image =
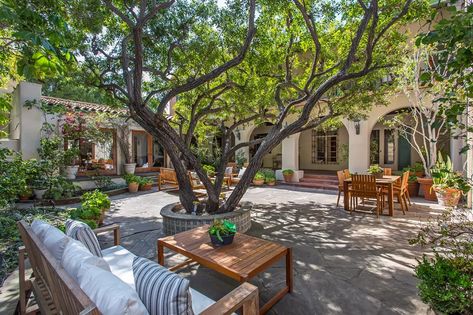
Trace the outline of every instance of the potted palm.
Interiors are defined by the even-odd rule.
[[[286,169],[282,171],[283,177],[284,177],[284,181],[288,183],[292,181],[292,179],[294,172],[292,169]]]
[[[65,173],[66,171],[66,178],[69,179],[75,179],[77,175],[79,167],[80,166],[75,164],[76,161],[79,156],[80,153],[79,148],[76,144],[70,148],[66,149],[63,156],[64,162],[65,167],[66,165]]]
[[[136,193],[138,190],[139,189],[140,177],[133,174],[127,174],[123,176],[128,186],[128,189],[130,193]]]
[[[373,164],[372,166],[371,164],[367,171],[369,174],[373,175],[377,178],[382,178],[384,173],[384,169],[382,168],[377,164]]]
[[[462,195],[467,193],[471,188],[470,184],[461,174],[454,172],[450,157],[447,156],[446,161],[439,153],[436,165],[431,171],[433,183],[432,189],[435,191],[439,204],[443,206],[452,207],[456,207]]]
[[[259,171],[255,174],[255,175],[253,179],[253,184],[257,186],[261,186],[263,185],[265,181],[265,177],[263,173]]]
[[[219,246],[228,245],[232,243],[236,232],[236,226],[232,221],[226,220],[221,221],[219,220],[215,220],[208,230],[211,242],[215,246]]]

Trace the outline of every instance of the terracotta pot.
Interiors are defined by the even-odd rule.
[[[271,181],[266,183],[270,186],[275,186],[276,185],[276,181]]]
[[[293,181],[292,180],[293,174],[283,174],[284,180],[286,182],[288,183]]]
[[[442,206],[449,207],[456,207],[458,204],[461,197],[461,191],[457,189],[453,188],[440,188],[434,187],[438,201],[438,204]]]
[[[128,189],[130,193],[135,193],[137,192],[139,188],[139,184],[133,182],[128,184]]]
[[[374,175],[376,179],[382,179],[384,175],[384,172],[380,173],[371,174]]]
[[[420,185],[420,191],[424,193],[424,199],[426,200],[433,201],[437,201],[436,193],[435,192],[433,188],[432,190],[433,180],[432,178],[418,178],[418,182]]]
[[[409,196],[414,197],[418,196],[419,188],[419,183],[417,182],[409,182],[408,184],[408,188]]]
[[[99,226],[102,225],[103,225],[105,215],[103,211],[102,212],[98,219],[98,222],[97,222]]]
[[[19,200],[22,201],[28,201],[30,199],[31,195],[27,194],[28,195],[19,195]]]
[[[141,185],[139,186],[139,190],[144,191],[148,191],[152,189],[152,184],[144,184],[146,185]]]
[[[424,171],[417,171],[413,173],[415,174],[414,175],[419,178],[424,176],[425,175]]]
[[[255,179],[253,179],[253,184],[257,186],[262,186],[264,183],[264,179],[259,180]]]

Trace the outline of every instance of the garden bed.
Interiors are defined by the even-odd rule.
[[[41,200],[40,203],[42,205],[51,205],[52,203],[55,205],[68,205],[78,203],[80,203],[81,197],[83,193],[87,192],[86,190],[82,191],[79,196],[75,196],[70,198],[58,199],[57,200],[47,199]],[[101,191],[104,193],[108,195],[109,196],[113,196],[129,192],[127,187],[122,187],[124,188],[118,188],[106,191]],[[93,189],[91,190],[87,190],[89,191],[93,191]]]
[[[250,212],[251,208],[251,203],[242,203],[235,211],[221,214],[208,214],[204,212],[203,214],[197,215],[188,214],[182,211],[182,205],[179,203],[174,203],[163,207],[160,213],[163,218],[163,224],[165,235],[172,235],[204,225],[211,225],[215,219],[221,220],[226,219],[231,221],[236,224],[238,232],[245,233],[251,226],[251,216]]]

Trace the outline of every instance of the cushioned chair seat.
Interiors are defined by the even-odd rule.
[[[211,299],[199,292],[191,288],[190,287],[190,291],[192,302],[192,307],[194,314],[199,314],[204,310],[211,305],[215,303],[215,301]]]
[[[112,273],[126,283],[136,290],[134,279],[133,271],[132,264],[133,266],[133,261],[136,256],[121,246],[115,246],[102,250],[103,258],[109,265]]]

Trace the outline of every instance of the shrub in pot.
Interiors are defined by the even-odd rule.
[[[214,246],[219,246],[228,245],[232,243],[237,230],[235,224],[228,220],[219,221],[221,220],[215,220],[211,226],[209,227],[208,231],[211,241]]]
[[[99,209],[100,213],[98,220],[99,225],[103,224],[104,216],[105,216],[105,212],[109,210],[111,205],[111,202],[108,196],[97,189],[92,192],[87,192],[82,195],[81,199],[82,207],[87,208],[92,208]]]
[[[425,176],[425,174],[424,167],[422,162],[415,162],[413,167],[411,168],[411,172],[417,177],[421,177]]]
[[[203,168],[205,172],[206,172],[209,177],[214,177],[215,175],[215,167],[212,165],[203,165]]]
[[[20,201],[25,201],[29,200],[32,196],[33,194],[32,190],[29,186],[25,185],[19,189],[19,197]]]
[[[276,183],[276,179],[274,175],[270,176],[266,176],[265,179],[265,183],[269,185],[270,186],[274,186]]]
[[[377,178],[382,178],[384,174],[384,169],[382,168],[377,164],[373,164],[372,166],[371,164],[367,171],[369,174],[373,175]]]
[[[265,181],[265,177],[264,174],[259,171],[255,174],[255,175],[253,179],[253,184],[257,186],[259,186],[263,185]]]
[[[439,204],[444,206],[453,207],[457,206],[460,199],[461,195],[470,192],[471,186],[465,178],[460,174],[453,171],[453,166],[449,156],[447,156],[445,161],[440,152],[435,167],[431,171],[433,182],[432,188],[436,193]]]
[[[47,180],[41,179],[37,179],[33,181],[33,191],[36,199],[41,200],[42,200],[45,193],[48,189],[48,184]]]
[[[294,172],[292,169],[286,169],[282,171],[283,177],[284,177],[284,181],[289,183],[290,181],[291,183]]]
[[[84,205],[80,207],[75,209],[71,209],[70,217],[75,220],[79,220],[84,222],[89,225],[92,229],[96,228],[101,215],[101,210],[96,207],[93,207],[89,205]]]
[[[417,176],[413,175],[410,175],[408,181],[408,188],[409,196],[414,197],[418,196],[419,186],[418,180]]]
[[[139,184],[141,179],[140,177],[132,174],[127,174],[123,176],[128,186],[128,189],[130,193],[135,193],[137,192],[139,188]]]
[[[139,190],[144,191],[148,191],[152,189],[153,181],[149,178],[143,178],[143,176],[140,180],[139,185]]]
[[[76,178],[79,167],[78,165],[75,165],[76,160],[79,156],[80,152],[78,146],[74,146],[64,151],[63,160],[64,158],[64,165],[66,165],[66,178],[69,179],[74,179]]]

